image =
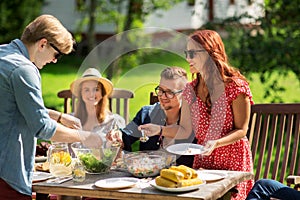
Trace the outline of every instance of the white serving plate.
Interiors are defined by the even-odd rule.
[[[48,179],[53,178],[53,174],[52,176],[51,174],[46,172],[41,172],[37,171],[33,173],[33,182],[36,182],[48,180]]]
[[[43,162],[47,161],[47,157],[43,156],[36,156],[35,158],[35,162],[38,163],[39,162]]]
[[[211,182],[221,180],[225,178],[226,176],[226,174],[221,172],[210,172],[198,170],[197,173],[198,174],[198,178],[207,182]]]
[[[179,155],[193,155],[202,154],[204,150],[204,147],[202,145],[190,143],[178,143],[180,144],[176,144],[168,146],[166,149],[168,152]]]
[[[136,178],[124,177],[120,177],[116,178],[113,178],[103,179],[95,182],[95,186],[100,188],[109,189],[118,189],[130,187],[134,186],[134,185],[140,180]]]
[[[201,185],[205,184],[204,180],[203,183],[195,185],[185,187],[173,188],[158,186],[155,181],[156,180],[152,180],[150,183],[150,185],[159,190],[170,192],[185,192],[194,190],[198,189]]]

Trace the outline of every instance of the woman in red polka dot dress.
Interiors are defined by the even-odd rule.
[[[250,145],[246,136],[250,115],[250,108],[253,103],[250,89],[245,77],[240,72],[229,65],[227,59],[224,46],[219,34],[214,31],[206,30],[200,30],[191,35],[187,45],[186,57],[190,65],[190,71],[195,77],[193,81],[189,83],[183,92],[183,96],[189,106],[192,125],[198,144],[205,145],[207,151],[201,155],[195,155],[193,168],[217,169],[221,169],[252,172],[253,168]],[[236,186],[239,192],[233,195],[232,199],[245,199],[253,185],[253,181],[246,181]]]
[[[165,137],[180,139],[188,138],[193,131],[198,144],[204,145],[205,151],[202,155],[195,155],[193,168],[218,169],[253,172],[253,166],[250,145],[246,136],[250,115],[251,104],[253,104],[251,91],[245,77],[236,69],[229,65],[224,45],[218,33],[210,30],[200,30],[192,34],[188,39],[186,54],[186,58],[190,66],[190,71],[193,75],[194,79],[191,83],[187,84],[183,92],[183,99],[182,103],[180,124],[176,125],[160,127],[153,124],[142,125],[138,128],[144,129],[145,134],[149,136],[160,134]],[[248,180],[237,185],[238,193],[232,194],[232,199],[239,200],[245,200],[253,185],[253,180]]]

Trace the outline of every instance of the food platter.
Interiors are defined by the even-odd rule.
[[[221,172],[210,172],[198,170],[197,173],[199,178],[203,180],[203,181],[210,182],[218,181],[224,179],[226,176],[226,174]]]
[[[168,146],[166,149],[168,152],[179,155],[193,155],[202,154],[204,151],[204,147],[202,145],[190,143],[178,143],[180,144],[176,144]]]
[[[118,178],[113,178],[103,179],[95,182],[95,186],[98,187],[106,189],[118,189],[131,187],[135,185],[139,180],[140,179],[128,177],[120,177]]]
[[[159,190],[169,192],[185,192],[194,190],[198,189],[201,185],[205,184],[205,181],[203,181],[203,183],[195,185],[184,187],[174,188],[166,187],[158,186],[155,182],[155,180],[152,180],[150,183],[151,186]]]

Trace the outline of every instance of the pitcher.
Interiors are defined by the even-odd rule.
[[[58,177],[68,176],[72,174],[72,167],[71,162],[72,164],[72,159],[69,152],[67,143],[64,143],[54,142],[50,147],[48,151],[48,155],[49,167],[50,172],[53,176]]]

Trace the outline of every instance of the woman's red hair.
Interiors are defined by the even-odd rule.
[[[247,81],[245,77],[240,73],[241,72],[229,64],[228,59],[223,42],[220,36],[216,31],[210,30],[199,30],[195,32],[189,37],[193,40],[193,41],[201,45],[208,53],[214,62],[217,67],[217,68],[220,73],[222,79],[225,84],[236,80],[237,79],[241,79],[245,81]],[[206,104],[210,111],[211,105],[210,95],[209,92],[206,98]],[[200,81],[201,76],[199,72],[196,76],[197,82],[195,86],[195,92],[197,92],[197,87]],[[211,67],[209,66],[203,66],[206,67]],[[194,78],[194,73],[193,76]]]
[[[200,44],[208,53],[215,63],[220,73],[222,78],[225,83],[228,82],[234,81],[235,78],[238,78],[247,81],[245,77],[236,69],[229,64],[228,59],[223,42],[219,34],[216,32],[212,30],[199,30],[195,32],[189,37],[191,38],[196,42]]]

